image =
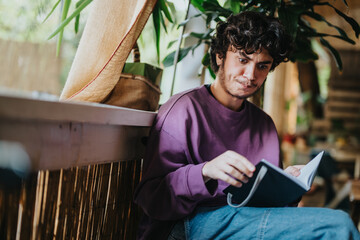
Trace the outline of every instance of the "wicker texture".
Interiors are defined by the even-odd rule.
[[[0,209],[1,239],[80,239],[135,239],[140,210],[132,201],[134,190],[140,179],[141,160],[73,168],[68,170],[50,171],[41,171],[31,174],[22,184],[21,189],[14,189],[10,192],[0,194]]]

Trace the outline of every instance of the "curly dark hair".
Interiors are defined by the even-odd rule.
[[[247,54],[251,54],[263,48],[265,48],[273,58],[273,63],[270,70],[274,70],[281,62],[285,62],[289,60],[289,55],[292,48],[292,41],[290,36],[286,31],[283,25],[277,19],[257,12],[247,11],[228,17],[226,21],[220,21],[217,25],[215,34],[212,39],[210,47],[211,65],[213,71],[217,73],[219,67],[216,63],[216,53],[222,58],[226,58],[226,53],[230,47],[234,47],[239,50],[244,50]]]

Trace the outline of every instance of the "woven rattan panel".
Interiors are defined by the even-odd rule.
[[[133,202],[133,192],[140,179],[141,160],[97,165],[93,165],[85,167],[78,167],[66,170],[52,171],[40,171],[32,174],[24,180],[16,187],[6,188],[2,187],[0,195],[0,213],[1,239],[81,239],[135,239],[140,214],[140,210]]]

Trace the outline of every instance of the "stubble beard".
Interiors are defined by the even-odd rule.
[[[221,86],[224,90],[226,93],[235,98],[243,100],[248,98],[249,97],[253,96],[255,93],[259,91],[260,87],[258,85],[256,89],[253,93],[242,95],[238,95],[230,91],[230,87],[228,85],[227,87],[225,76],[223,63],[222,63],[219,68],[218,73],[219,81]]]

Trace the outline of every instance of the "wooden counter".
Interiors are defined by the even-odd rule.
[[[94,103],[76,102],[64,102],[36,99],[29,97],[20,97],[0,94],[0,142],[19,143],[28,154],[32,170],[50,170],[95,164],[137,159],[141,158],[144,146],[140,141],[147,135],[156,113]]]

